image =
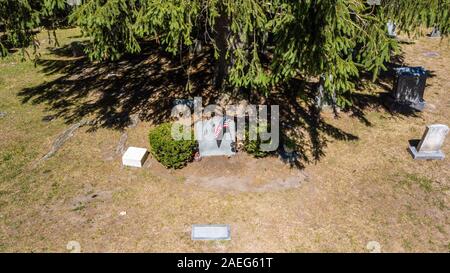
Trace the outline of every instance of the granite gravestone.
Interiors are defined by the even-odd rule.
[[[329,92],[325,92],[325,83],[326,79],[325,75],[322,74],[320,77],[318,89],[318,94],[316,95],[315,102],[316,107],[320,109],[324,108],[325,109],[332,109],[333,111],[337,111],[338,107],[337,105],[336,92],[332,92],[331,95]],[[333,81],[333,77],[331,74],[329,77],[329,81]]]
[[[236,128],[234,120],[230,118],[220,116],[216,116],[211,119],[204,121],[200,121],[196,122],[195,127],[195,135],[199,144],[199,148],[200,156],[204,157],[213,156],[231,156],[236,154],[235,146],[236,140]],[[224,122],[226,122],[228,126],[224,126]]]
[[[435,27],[433,27],[432,31],[429,35],[429,37],[434,38],[440,38],[441,36],[441,30],[440,32],[439,28]]]
[[[421,67],[401,67],[396,69],[396,73],[397,75],[391,95],[394,100],[395,104],[406,105],[418,111],[422,111],[426,104],[423,98],[426,84],[427,74],[426,70]]]
[[[77,6],[82,4],[82,1],[80,0],[67,0],[67,4],[71,6]]]
[[[417,146],[413,145],[410,145],[409,149],[414,159],[439,159],[441,160],[445,158],[444,153],[440,150],[444,142],[445,138],[449,131],[448,126],[440,124],[433,125],[427,126],[425,133],[420,141]]]
[[[387,24],[388,35],[392,37],[396,37],[397,36],[396,31],[396,24],[394,22],[390,21],[388,21]]]
[[[190,109],[194,108],[195,104],[195,100],[193,99],[175,99],[173,104],[175,105],[173,106],[177,106],[180,105],[189,107]]]
[[[279,149],[279,155],[281,159],[284,163],[287,163],[293,165],[297,161],[298,157],[298,155],[294,148],[290,147],[290,145],[283,144],[282,149]]]
[[[381,5],[381,0],[367,0],[367,4],[373,6],[377,5]]]

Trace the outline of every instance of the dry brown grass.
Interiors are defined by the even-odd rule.
[[[326,155],[316,164],[308,164],[303,172],[309,176],[297,187],[281,191],[250,192],[217,190],[197,183],[185,183],[186,177],[196,172],[203,176],[217,166],[206,161],[195,163],[182,171],[167,171],[152,160],[142,169],[122,168],[119,156],[112,161],[107,159],[118,143],[122,132],[111,129],[101,128],[92,133],[83,128],[52,158],[33,169],[28,168],[30,163],[46,153],[56,135],[67,127],[60,119],[46,124],[40,121],[47,114],[43,105],[22,104],[16,94],[23,88],[52,80],[54,76],[45,76],[31,65],[6,60],[0,63],[1,75],[0,110],[6,109],[8,116],[0,120],[0,180],[0,251],[65,252],[67,242],[73,240],[79,241],[83,252],[238,252],[316,252],[320,251],[367,252],[366,245],[369,241],[379,241],[384,252],[450,252],[450,229],[449,214],[450,164],[448,159],[441,161],[413,161],[407,151],[408,140],[420,137],[425,125],[432,123],[450,124],[450,99],[449,95],[450,51],[447,41],[423,38],[410,45],[403,45],[407,65],[423,65],[436,75],[429,79],[425,99],[434,106],[417,117],[393,116],[382,109],[365,111],[365,115],[372,125],[368,127],[355,118],[342,114],[340,119],[334,119],[331,114],[325,114],[325,120],[336,127],[358,136],[358,140],[348,142],[331,140],[325,151]],[[190,238],[191,224],[218,223],[231,224],[233,240],[226,242],[193,242]],[[129,130],[128,145],[148,147],[147,136],[151,124],[144,122]],[[269,171],[266,177],[283,176],[289,171],[268,160],[259,162]],[[426,50],[440,53],[438,57],[430,58],[423,55]],[[443,151],[450,156],[450,146],[448,140]],[[238,168],[237,172],[245,176],[246,168]],[[120,211],[127,211],[127,216],[119,216]],[[271,181],[255,181],[263,184]]]

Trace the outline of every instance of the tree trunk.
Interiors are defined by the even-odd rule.
[[[223,8],[220,15],[217,19],[215,25],[215,39],[216,45],[219,51],[219,58],[216,65],[216,69],[215,82],[216,88],[220,89],[223,85],[226,78],[228,74],[229,63],[227,59],[227,52],[229,48],[228,43],[228,38],[230,34],[229,19],[227,15],[226,10]]]

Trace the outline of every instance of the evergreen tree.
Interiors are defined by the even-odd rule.
[[[70,12],[65,0],[0,0],[0,55],[4,56],[8,53],[8,48],[19,48],[23,49],[31,45],[35,50],[38,46],[38,42],[34,39],[36,32],[43,28],[49,30],[53,30],[59,27],[63,24],[67,22],[67,17]]]
[[[196,48],[199,44],[214,47],[216,61],[217,85],[227,84],[232,87],[250,89],[267,95],[275,88],[294,78],[310,76],[322,80],[325,92],[338,105],[343,107],[351,103],[344,94],[353,91],[362,73],[371,73],[375,80],[398,47],[398,41],[388,35],[386,23],[390,20],[395,22],[399,30],[412,34],[419,33],[422,27],[438,27],[443,35],[448,35],[450,26],[449,18],[450,0],[382,0],[380,5],[369,5],[365,0],[150,0],[84,0],[82,5],[74,10],[70,18],[72,23],[80,27],[84,35],[92,41],[87,49],[89,57],[96,60],[116,60],[126,53],[140,53],[142,40],[156,39],[165,50],[175,55],[182,50]],[[10,41],[17,46],[24,46],[29,40],[31,30],[41,24],[40,18],[51,15],[63,6],[62,0],[35,1],[27,0],[0,0],[0,13]],[[47,22],[55,22],[53,17]]]

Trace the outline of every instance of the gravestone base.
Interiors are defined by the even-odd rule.
[[[441,31],[437,28],[435,26],[430,34],[428,34],[428,37],[433,38],[441,38]]]
[[[410,103],[409,106],[414,109],[418,111],[422,111],[424,110],[426,106],[426,102],[424,101],[419,101],[421,102],[414,103]]]
[[[445,154],[441,151],[429,152],[419,152],[415,146],[410,145],[409,147],[409,151],[413,157],[414,160],[442,160],[445,158]]]
[[[386,97],[382,98],[385,104],[388,108],[391,111],[403,113],[407,112],[416,111],[421,112],[425,109],[427,105],[426,101],[423,100],[418,102],[398,101],[396,101],[393,97],[389,95],[385,95],[385,96]]]
[[[445,156],[441,150],[446,136],[448,134],[449,130],[448,126],[441,124],[434,124],[432,125],[428,125],[422,137],[416,145],[417,140],[410,141],[409,150],[415,160],[431,160],[435,159],[440,160],[444,160]]]
[[[202,157],[215,156],[232,156],[236,154],[231,147],[234,145],[234,141],[227,139],[221,141],[220,146],[219,146],[216,140],[203,141],[199,142],[199,150],[200,154]]]

